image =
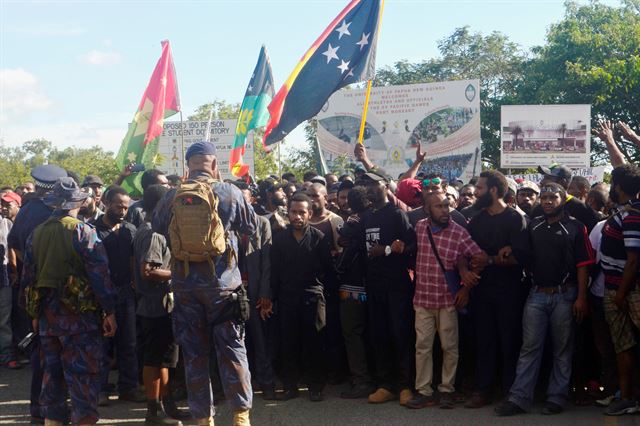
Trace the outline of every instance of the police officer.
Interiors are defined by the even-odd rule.
[[[100,387],[101,335],[114,336],[116,325],[114,313],[115,293],[108,276],[108,261],[103,247],[94,229],[77,218],[78,211],[88,194],[81,191],[72,178],[63,177],[55,185],[52,192],[42,202],[55,209],[50,218],[36,228],[27,241],[24,254],[24,266],[21,286],[25,291],[28,311],[34,318],[34,328],[40,336],[43,378],[40,400],[46,425],[55,426],[62,425],[66,418],[66,388],[71,398],[71,420],[73,424],[92,425],[98,421],[97,403]],[[100,317],[100,310],[104,311],[104,318]]]
[[[175,305],[173,312],[173,327],[177,342],[183,350],[188,400],[191,413],[197,420],[197,425],[214,425],[214,408],[209,369],[210,349],[215,346],[217,358],[224,390],[234,412],[234,425],[249,425],[249,413],[252,403],[252,390],[243,333],[243,326],[235,321],[215,322],[222,312],[229,307],[228,293],[241,285],[241,276],[237,264],[238,240],[234,232],[250,235],[254,233],[255,213],[238,188],[228,183],[214,182],[211,188],[219,200],[218,213],[228,237],[227,250],[215,263],[215,274],[209,262],[173,262],[172,277]],[[212,179],[218,175],[215,146],[208,142],[196,142],[190,146],[186,153],[190,181],[199,178]],[[159,203],[154,213],[153,230],[169,238],[168,228],[172,217],[172,205],[176,192],[174,188]]]
[[[23,201],[23,205],[16,217],[8,238],[9,247],[15,251],[18,259],[18,271],[20,271],[25,246],[28,237],[36,227],[48,219],[53,210],[43,202],[43,197],[49,193],[58,179],[67,176],[67,172],[58,166],[49,164],[35,167],[30,173],[35,183],[35,192],[27,204]],[[39,398],[42,381],[42,372],[40,367],[39,346],[39,340],[35,338],[30,359],[32,371],[30,406],[31,419],[33,423],[43,423],[43,415],[39,402]]]

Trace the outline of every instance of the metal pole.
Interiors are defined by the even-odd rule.
[[[180,121],[181,125],[180,134],[181,138],[182,162],[182,174],[183,178],[186,178],[186,171],[185,152],[184,131],[184,125],[182,111],[180,111]]]

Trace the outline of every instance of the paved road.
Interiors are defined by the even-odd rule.
[[[251,417],[253,426],[306,425],[315,426],[328,425],[385,426],[394,425],[405,426],[430,424],[439,425],[577,425],[581,426],[594,425],[640,425],[640,415],[629,416],[614,418],[603,416],[600,409],[594,407],[584,408],[569,407],[565,413],[553,417],[539,415],[539,406],[530,414],[505,419],[493,416],[491,407],[478,410],[473,410],[457,407],[453,410],[444,410],[437,408],[429,408],[421,410],[410,410],[399,406],[397,402],[376,406],[368,404],[365,400],[347,401],[337,397],[342,387],[332,386],[327,388],[325,402],[311,403],[307,398],[306,392],[301,392],[301,398],[286,402],[265,402],[257,395]],[[27,368],[17,371],[0,368],[0,424],[16,425],[29,424],[28,405],[28,395],[31,371]],[[112,406],[101,408],[102,418],[99,423],[105,425],[140,425],[144,423],[145,404],[122,403],[114,401]],[[231,425],[231,415],[227,403],[222,403],[218,409],[216,425]]]

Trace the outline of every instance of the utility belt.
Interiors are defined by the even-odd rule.
[[[64,284],[57,288],[59,300],[63,306],[74,314],[82,314],[99,311],[99,307],[89,283],[86,279],[76,276],[70,275]],[[33,318],[39,318],[41,311],[41,303],[42,297],[41,290],[48,287],[39,288],[30,284],[25,290],[26,312]]]
[[[233,321],[243,324],[249,320],[250,314],[250,302],[245,284],[242,284],[233,290],[227,290],[220,292],[220,296],[225,299],[226,303],[217,317],[213,320],[214,326],[228,321]]]
[[[532,288],[533,292],[553,295],[551,294],[561,294],[567,292],[567,291],[576,287],[576,283],[564,283],[558,286],[549,287],[545,287],[534,285]]]

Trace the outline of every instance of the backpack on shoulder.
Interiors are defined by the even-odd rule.
[[[224,254],[227,248],[227,236],[218,213],[218,207],[219,199],[212,189],[213,179],[197,179],[184,182],[178,187],[172,204],[173,208],[173,215],[169,227],[169,232],[171,243],[171,252],[174,259],[184,262],[184,269],[185,277],[189,272],[189,262],[195,263],[208,262],[215,274],[215,260]]]

